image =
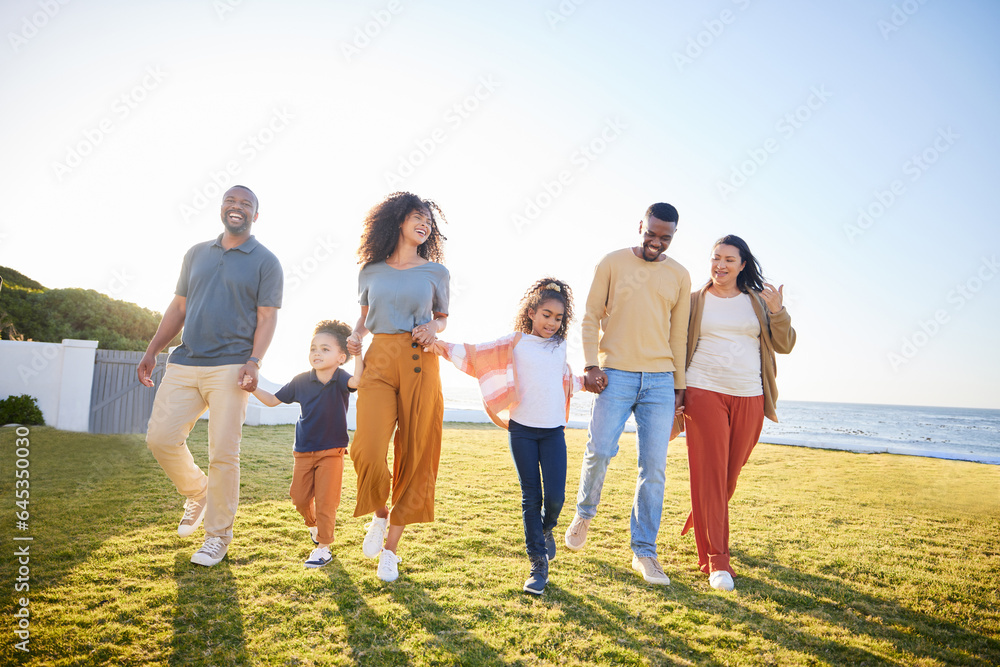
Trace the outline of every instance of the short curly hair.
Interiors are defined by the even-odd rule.
[[[531,334],[533,327],[533,323],[529,316],[529,311],[536,310],[544,303],[550,300],[556,300],[564,305],[564,314],[560,327],[552,337],[561,340],[566,340],[569,325],[573,318],[573,298],[571,289],[567,283],[552,277],[546,277],[535,282],[525,293],[521,300],[514,322],[514,331]]]
[[[417,248],[419,256],[438,263],[444,263],[443,241],[447,240],[438,227],[438,219],[447,222],[439,206],[433,200],[425,200],[414,194],[407,192],[396,192],[389,195],[381,202],[368,211],[365,218],[360,245],[357,254],[360,263],[364,265],[384,261],[394,252],[399,236],[399,231],[406,217],[414,210],[426,211],[431,223],[431,231],[426,241]]]
[[[316,325],[313,336],[323,333],[331,335],[336,339],[338,346],[342,352],[350,356],[347,345],[347,340],[353,331],[350,325],[338,320],[323,320]]]

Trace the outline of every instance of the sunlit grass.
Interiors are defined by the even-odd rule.
[[[14,532],[14,431],[0,432],[4,535],[34,536],[30,549],[30,653],[15,651],[16,567],[10,536],[0,558],[2,663],[46,665],[239,665],[762,664],[988,665],[1000,663],[1000,547],[1000,468],[981,464],[760,445],[750,461],[732,504],[732,543],[737,589],[732,595],[713,591],[697,568],[693,537],[678,534],[688,510],[685,446],[672,444],[659,550],[672,586],[649,587],[629,568],[628,521],[635,476],[634,436],[626,435],[608,474],[603,500],[585,551],[574,554],[562,548],[552,566],[549,588],[540,599],[520,592],[528,568],[521,527],[519,491],[504,432],[491,426],[460,425],[447,428],[438,483],[436,522],[408,527],[401,550],[401,578],[389,586],[375,578],[375,563],[360,555],[365,518],[353,518],[355,477],[348,462],[332,563],[319,571],[302,568],[312,544],[286,494],[291,476],[291,426],[244,428],[241,505],[228,558],[212,569],[188,562],[204,533],[183,540],[174,532],[183,504],[138,436],[94,436],[34,428],[30,448],[30,529]],[[585,432],[569,431],[568,501],[558,533],[571,518]],[[196,459],[204,465],[206,431],[202,422],[190,438]]]

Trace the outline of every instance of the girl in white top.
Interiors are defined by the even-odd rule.
[[[572,375],[566,360],[566,333],[572,317],[572,294],[568,284],[553,278],[544,278],[528,289],[521,301],[514,323],[515,333],[495,341],[474,345],[456,345],[440,342],[436,349],[463,371],[479,379],[487,409],[494,421],[508,429],[511,454],[517,471],[522,493],[522,509],[526,549],[531,565],[531,572],[523,587],[524,592],[541,595],[548,581],[548,561],[555,558],[556,546],[553,531],[564,503],[567,459],[564,433],[570,395],[584,387],[582,377]],[[509,422],[498,416],[502,410],[509,410]]]

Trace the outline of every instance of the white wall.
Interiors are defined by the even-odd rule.
[[[94,341],[66,339],[60,344],[0,340],[0,398],[16,395],[27,394],[36,398],[46,423],[63,430],[88,432],[94,361],[98,343]]]

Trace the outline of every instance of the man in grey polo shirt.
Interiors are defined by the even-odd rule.
[[[191,536],[204,519],[206,540],[190,561],[207,567],[219,563],[227,552],[239,499],[241,431],[249,394],[256,389],[261,361],[273,337],[282,297],[283,275],[278,259],[251,235],[251,228],[258,215],[258,200],[246,186],[234,186],[225,193],[221,210],[224,231],[217,239],[195,245],[186,253],[175,293],[136,371],[143,385],[154,386],[151,377],[156,355],[183,329],[182,344],[170,354],[162,383],[156,395],[146,437],[147,446],[186,501],[178,532],[181,537]],[[185,441],[187,436],[207,407],[209,411],[209,468],[207,476],[195,463]]]

